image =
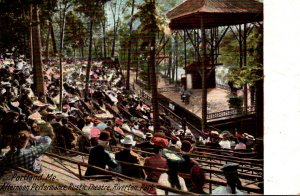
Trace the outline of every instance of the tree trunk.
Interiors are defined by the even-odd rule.
[[[81,59],[84,60],[84,46],[81,46]]]
[[[34,66],[33,67],[35,75],[35,82],[36,92],[39,97],[45,93],[44,83],[43,70],[42,58],[41,49],[41,41],[40,26],[39,13],[39,9],[38,4],[34,4],[33,7],[33,13],[32,11],[33,17],[33,27],[32,31],[33,35],[33,64]]]
[[[73,54],[74,62],[76,61],[76,48],[74,46],[73,50]]]
[[[148,85],[147,86],[147,90],[151,90],[151,78],[152,80],[151,75],[151,67],[148,62],[147,71],[147,77],[148,81],[147,79]]]
[[[106,23],[105,22],[105,18],[104,21],[102,23],[103,39],[103,56],[105,59],[107,55],[107,51],[106,48],[107,50],[106,41],[106,36],[105,27]]]
[[[59,110],[62,111],[62,107],[63,91],[63,66],[62,64],[63,58],[64,36],[65,27],[66,17],[66,4],[65,7],[63,11],[61,21],[62,21],[60,35],[60,51],[59,60],[60,76],[60,80],[59,89],[60,87],[59,96]]]
[[[136,40],[136,48],[135,52],[136,62],[136,81],[138,77],[139,65],[139,59],[138,44],[138,40]]]
[[[46,41],[45,56],[46,61],[48,62],[49,58],[49,41],[51,32],[50,23],[49,21],[48,24],[48,28]]]
[[[34,51],[33,46],[33,20],[32,16],[33,6],[34,5],[30,4],[30,12],[29,10],[30,18],[30,25],[29,34],[30,38],[29,36],[30,44],[29,42],[30,48],[30,62],[31,66],[34,66],[33,60],[34,58],[33,53],[34,55],[33,49]],[[37,83],[36,78],[36,74],[34,69],[33,72],[34,86],[34,90],[36,90],[36,85]]]
[[[51,17],[49,17],[49,24],[51,33],[52,45],[53,49],[53,53],[56,54],[58,53],[56,45],[56,41],[55,37],[54,30]]]
[[[132,27],[133,23],[131,19],[130,26],[130,30],[129,34],[130,32],[128,47],[128,55],[127,70],[126,86],[126,90],[130,90],[130,75],[131,59],[131,51],[132,35]],[[132,4],[131,17],[132,17],[134,12],[134,8],[135,0],[132,0]]]
[[[153,34],[151,39],[150,52],[149,64],[150,68],[151,87],[152,93],[152,99],[151,99],[153,111],[153,115],[154,131],[155,132],[159,131],[160,125],[159,118],[158,99],[157,85],[156,70],[156,63],[155,58],[156,50],[155,46],[156,40],[155,34]]]
[[[90,22],[90,26],[89,33],[90,34],[89,41],[90,42],[89,45],[89,50],[88,61],[86,73],[86,78],[85,95],[85,99],[89,98],[88,97],[88,95],[90,80],[90,73],[92,65],[92,44],[93,40],[92,42],[93,32],[93,24],[94,22],[93,17]]]

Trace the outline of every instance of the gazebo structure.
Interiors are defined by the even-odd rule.
[[[232,30],[233,31],[239,43],[240,53],[240,66],[247,66],[247,45],[246,43],[247,37],[255,25],[262,29],[263,13],[263,4],[254,0],[187,0],[166,14],[170,21],[169,26],[173,32],[184,31],[184,41],[187,41],[186,36],[189,38],[195,49],[198,59],[201,64],[197,70],[201,76],[202,82],[202,130],[206,130],[207,114],[207,80],[210,74],[214,71],[214,67],[218,64],[217,60],[219,55],[219,46],[222,39],[228,30]],[[262,136],[263,130],[263,97],[257,97],[256,104],[257,121],[259,121],[257,125],[257,136]],[[245,84],[244,89],[244,99],[247,100],[247,87]],[[244,107],[247,112],[247,101],[244,101]],[[263,95],[262,91],[258,90],[261,95]],[[232,29],[236,27],[236,32]]]

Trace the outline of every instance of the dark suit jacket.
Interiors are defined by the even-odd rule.
[[[107,165],[112,168],[116,168],[118,165],[116,161],[110,157],[109,153],[106,151],[105,150],[103,146],[98,145],[91,149],[89,156],[88,164],[103,168],[104,170],[106,165]],[[88,169],[86,171],[85,176],[96,175],[101,175],[105,174],[105,173],[90,167],[88,167]]]
[[[116,153],[115,156],[117,161],[120,161],[127,162],[135,164],[140,164],[140,162],[137,154],[132,151],[127,150],[123,150],[121,151]],[[144,178],[145,176],[141,169],[138,168],[133,166],[123,164],[119,164],[121,165],[121,169],[122,173],[123,174],[127,176],[138,178]]]

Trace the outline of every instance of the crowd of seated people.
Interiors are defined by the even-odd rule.
[[[211,132],[203,134],[197,139],[189,128],[173,125],[166,115],[160,115],[160,130],[155,132],[153,126],[153,114],[150,106],[135,93],[124,88],[122,81],[122,76],[119,69],[106,66],[96,61],[91,72],[93,82],[89,93],[84,97],[84,83],[80,82],[84,78],[85,70],[84,62],[65,64],[64,87],[62,103],[63,107],[59,111],[59,70],[56,61],[45,64],[44,70],[46,91],[38,96],[34,90],[32,67],[23,56],[16,59],[2,58],[0,62],[0,101],[0,111],[1,149],[10,149],[2,158],[1,164],[6,167],[11,166],[22,166],[35,172],[41,172],[43,168],[39,167],[40,156],[52,145],[52,151],[57,147],[66,153],[70,150],[80,151],[89,154],[88,163],[104,169],[108,168],[134,178],[143,179],[185,191],[189,190],[198,193],[206,193],[203,189],[205,177],[200,165],[187,155],[193,152],[196,145],[201,144],[214,147],[233,149],[244,149],[248,144],[243,142],[245,137],[239,137],[236,145],[233,146],[228,137],[224,136],[221,142],[218,133]],[[168,169],[165,173],[148,169],[137,169],[134,165],[122,164],[122,162],[158,168]],[[15,161],[19,151],[28,157],[31,151],[37,152],[35,154],[31,153],[30,162]],[[104,174],[89,166],[85,174],[87,176],[99,175]],[[180,160],[175,160],[163,154],[164,149],[176,153]],[[145,154],[138,154],[132,150],[137,147],[147,152],[155,153],[151,156]],[[113,155],[109,152],[112,146],[120,146],[124,147]],[[191,174],[191,180],[186,181],[177,173]],[[155,188],[149,193],[164,194],[172,194]]]

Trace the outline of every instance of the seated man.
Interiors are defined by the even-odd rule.
[[[111,168],[115,168],[119,165],[117,163],[110,155],[105,149],[109,144],[109,140],[111,139],[110,134],[110,132],[104,131],[103,130],[100,134],[98,142],[99,144],[93,148],[91,150],[89,156],[88,164],[92,165],[105,169],[106,165],[107,166]],[[98,175],[102,175],[105,173],[101,171],[93,168],[92,167],[88,167],[86,171],[85,176]]]
[[[41,168],[36,165],[35,163],[36,159],[42,155],[49,147],[52,141],[50,137],[46,136],[41,137],[37,140],[39,140],[39,144],[35,146],[31,146],[27,148],[26,148],[29,142],[30,137],[30,133],[27,131],[20,131],[14,139],[11,145],[11,149],[5,156],[0,165],[1,165],[0,170],[4,171],[8,168],[16,167],[20,167],[39,173],[41,172]]]
[[[132,146],[135,146],[136,142],[135,140],[134,142],[132,135],[126,135],[124,139],[121,139],[121,143],[124,145],[125,149],[121,151],[116,153],[115,156],[116,160],[135,164],[140,164],[140,160],[139,155],[132,151]],[[121,164],[121,170],[124,175],[137,178],[144,178],[144,174],[142,170],[136,167],[124,164]]]
[[[137,147],[141,148],[141,150],[146,151],[153,151],[154,145],[150,143],[150,139],[151,140],[153,136],[152,133],[149,132],[145,134],[146,136],[146,137],[145,141],[144,141],[140,143],[136,144],[136,148]]]

